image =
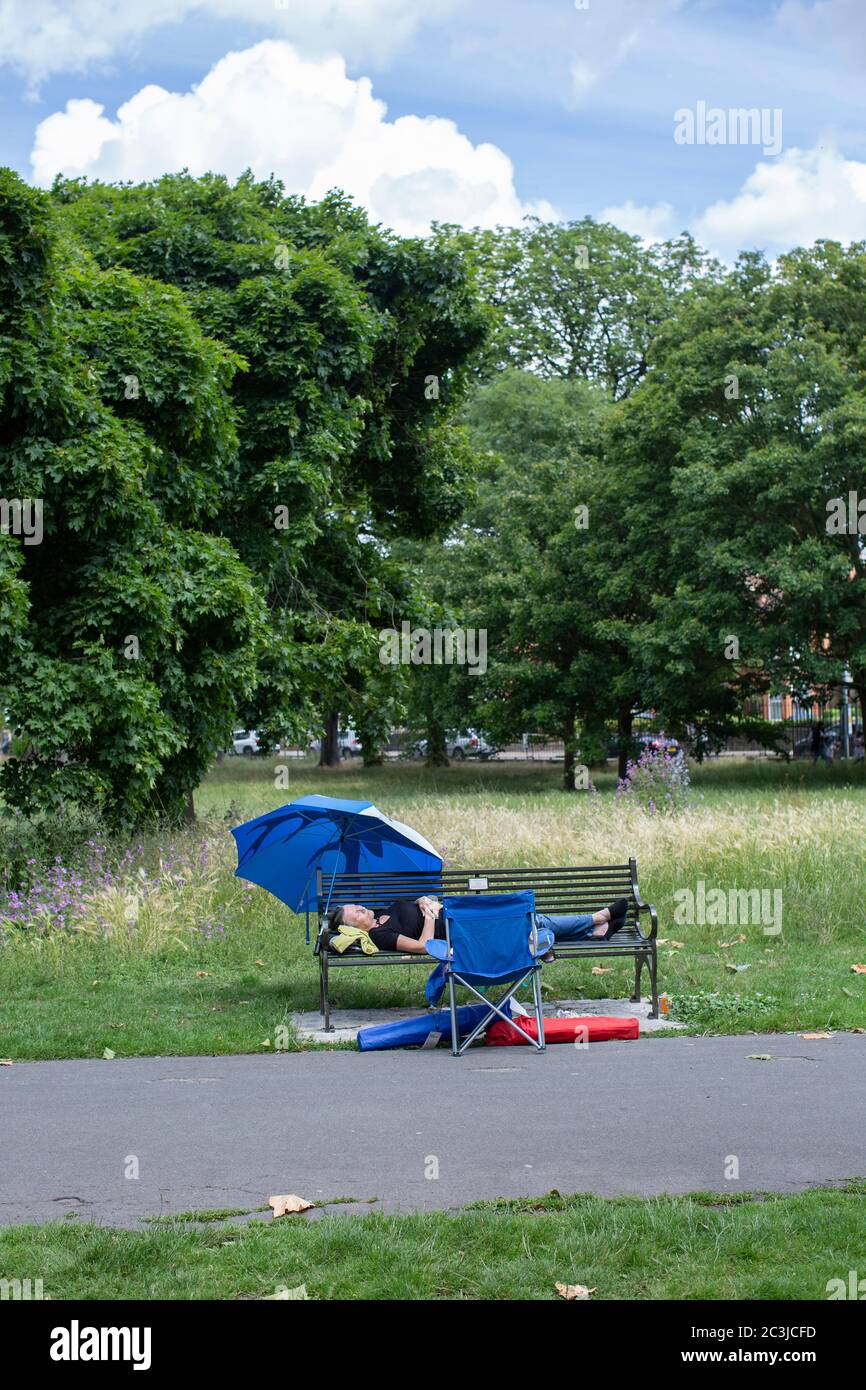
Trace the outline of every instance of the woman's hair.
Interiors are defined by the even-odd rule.
[[[328,920],[329,926],[329,930],[336,933],[344,924],[345,920],[343,914],[344,910],[342,906],[335,909],[330,915]]]

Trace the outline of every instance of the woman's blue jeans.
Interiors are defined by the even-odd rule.
[[[593,930],[593,914],[582,914],[558,916],[541,913],[536,913],[536,919],[539,926],[551,930],[556,941],[576,940],[590,936]]]

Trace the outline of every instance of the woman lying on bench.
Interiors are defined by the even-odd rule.
[[[336,909],[329,917],[329,930],[336,934],[344,924],[366,932],[379,951],[405,953],[426,953],[426,942],[432,939],[446,939],[441,903],[427,896],[416,899],[398,899],[386,908],[376,911],[357,904],[347,904]],[[562,916],[536,913],[537,924],[552,931],[556,941],[576,940],[589,937],[609,940],[625,923],[628,904],[622,897],[597,913]]]

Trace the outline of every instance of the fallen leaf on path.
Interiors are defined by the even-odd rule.
[[[271,1047],[271,1039],[266,1039],[261,1041],[260,1045],[267,1048]]]
[[[657,938],[657,945],[667,945],[674,949],[681,949],[684,947],[685,943],[673,939],[665,938]]]
[[[851,966],[851,972],[859,974],[866,974],[866,964],[856,963]]]
[[[866,1033],[866,1028],[858,1026],[854,1026],[850,1031],[854,1033],[862,1034]],[[0,1062],[0,1066],[4,1063]]]
[[[262,960],[258,960],[258,959],[254,961],[254,964],[258,966],[264,966],[265,964],[266,963]],[[300,1287],[304,1287],[306,1286],[302,1286]]]
[[[749,1054],[747,1059],[767,1061],[773,1060],[773,1054]]]
[[[593,966],[591,972],[592,975],[597,976],[612,972],[612,968],[597,966]]]
[[[201,970],[196,972],[196,976],[199,978],[209,977],[210,972],[206,972]]]
[[[9,1066],[13,1065],[12,1059],[7,1059],[3,1058],[5,1059],[0,1059],[0,1066]]]
[[[741,944],[746,942],[747,938],[745,935],[741,935],[732,941],[720,943],[720,949],[728,949],[736,945]]]
[[[306,1285],[303,1284],[292,1289],[280,1285],[274,1295],[264,1296],[264,1301],[283,1300],[310,1300],[306,1290]]]
[[[105,1047],[103,1054],[103,1059],[110,1060],[115,1058],[115,1053],[111,1048]]]
[[[809,1032],[799,1035],[805,1040],[817,1040],[830,1039],[835,1035],[830,1032],[823,1031],[819,1032]]]
[[[578,1284],[566,1284],[556,1281],[555,1288],[560,1297],[568,1301],[577,1300],[587,1300],[596,1290],[595,1288],[591,1289]]]
[[[268,1205],[273,1208],[274,1219],[289,1214],[296,1214],[312,1208],[314,1204],[294,1194],[273,1196],[268,1199]]]

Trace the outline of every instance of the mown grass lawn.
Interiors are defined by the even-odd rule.
[[[863,846],[866,841],[866,778],[863,765],[820,767],[776,763],[716,763],[694,773],[694,803],[682,814],[668,819],[615,805],[613,773],[598,777],[599,794],[564,794],[556,765],[468,764],[434,773],[412,764],[321,770],[307,763],[288,763],[288,788],[269,759],[226,759],[197,792],[198,825],[186,831],[146,838],[123,869],[88,898],[74,928],[57,928],[48,909],[25,924],[0,930],[0,1057],[15,1059],[83,1056],[255,1052],[275,1046],[295,1011],[318,1007],[317,974],[301,920],[269,895],[236,880],[230,824],[315,790],[369,799],[420,829],[453,863],[482,866],[611,862],[637,856],[642,892],[660,911],[660,986],[673,997],[673,1012],[695,1032],[841,1029],[866,1026],[866,976],[851,969],[866,962]],[[674,921],[675,893],[702,880],[710,888],[781,891],[782,935],[768,938],[760,924],[681,924]],[[343,972],[333,987],[336,1007],[421,1004],[424,970],[417,968]],[[627,997],[632,986],[630,966],[606,961],[604,975],[563,961],[545,972],[556,998]]]
[[[43,1294],[53,1299],[270,1299],[282,1289],[314,1299],[553,1299],[557,1282],[594,1288],[593,1300],[784,1300],[827,1299],[827,1283],[863,1267],[866,1184],[854,1181],[835,1190],[813,1190],[796,1195],[746,1194],[732,1198],[710,1193],[673,1197],[603,1199],[586,1195],[490,1203],[449,1213],[379,1214],[223,1221],[159,1223],[144,1231],[113,1230],[78,1221],[0,1228],[0,1268],[5,1279],[43,1279]]]

